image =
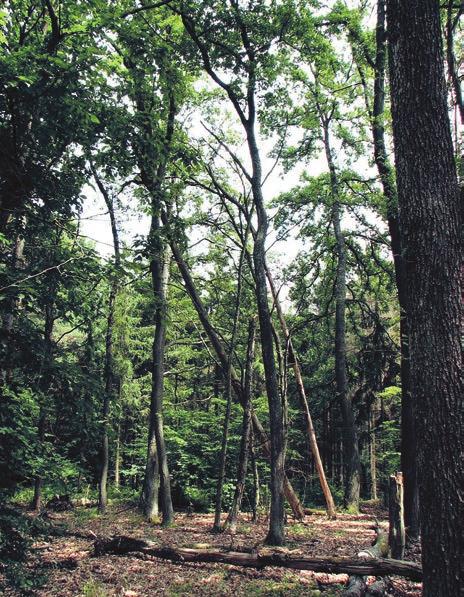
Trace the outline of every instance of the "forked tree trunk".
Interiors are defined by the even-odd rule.
[[[456,173],[448,112],[440,23],[440,4],[434,0],[387,0],[392,114],[402,239],[407,267],[408,316],[410,344],[411,388],[417,436],[418,474],[420,481],[420,516],[424,578],[423,597],[446,597],[463,594],[464,578],[462,529],[464,494],[464,469],[462,465],[464,417],[462,405],[464,386],[461,339],[463,320],[462,285],[463,247],[463,226],[461,198]]]

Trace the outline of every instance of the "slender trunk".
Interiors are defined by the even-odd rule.
[[[410,367],[407,310],[407,292],[406,265],[402,249],[398,208],[398,199],[394,173],[389,161],[386,148],[384,119],[385,109],[385,79],[386,59],[385,0],[378,0],[377,11],[374,99],[372,119],[372,133],[374,145],[374,157],[387,205],[387,218],[391,242],[401,320],[400,325],[401,375],[402,399],[401,438],[401,464],[404,477],[404,500],[405,522],[409,538],[417,538],[419,534],[419,518],[418,487],[416,465],[416,438],[410,390]]]
[[[119,290],[119,280],[121,263],[119,238],[115,214],[113,199],[103,184],[93,164],[90,163],[91,170],[98,187],[105,201],[109,214],[113,240],[114,260],[114,270],[111,274],[105,346],[105,388],[102,409],[102,426],[99,489],[99,499],[98,508],[101,513],[105,513],[107,506],[107,489],[109,465],[109,440],[108,433],[109,423],[110,405],[115,395],[117,382],[114,367],[114,344],[113,340],[116,302]]]
[[[302,407],[311,452],[318,475],[321,487],[325,498],[328,517],[332,519],[336,518],[336,509],[329,485],[328,485],[318,445],[315,431],[310,412],[305,390],[300,366],[294,349],[292,340],[289,332],[272,277],[267,268],[267,277],[276,310],[284,337],[285,337],[288,349],[288,358],[293,367],[298,393]]]
[[[39,384],[39,388],[42,395],[41,400],[45,399],[49,389],[51,380],[50,374],[53,355],[53,333],[55,318],[55,304],[57,289],[56,276],[53,272],[50,276],[51,280],[48,291],[48,302],[45,308],[44,341],[44,350]],[[47,422],[47,405],[43,401],[40,406],[37,435],[38,439],[39,449],[43,448],[44,441]],[[34,481],[34,494],[32,504],[32,508],[37,512],[41,510],[43,479],[38,474]]]
[[[370,494],[372,500],[378,500],[377,487],[377,479],[376,446],[376,438],[374,426],[375,426],[374,421],[373,405],[371,405],[368,422],[369,446],[370,477],[370,481],[371,489]]]
[[[117,291],[115,284],[112,284],[110,291],[108,310],[106,338],[105,371],[105,388],[102,409],[102,431],[100,465],[99,492],[99,499],[98,508],[101,513],[105,513],[107,506],[107,484],[109,465],[109,443],[108,432],[111,395],[114,389],[113,342],[113,335],[115,304]]]
[[[257,215],[257,224],[253,255],[253,259],[255,275],[255,287],[260,329],[261,346],[269,410],[271,455],[270,465],[271,471],[270,487],[271,491],[271,502],[269,522],[269,529],[266,539],[266,544],[281,545],[284,541],[284,488],[286,437],[284,425],[284,409],[278,387],[276,362],[273,346],[273,335],[271,314],[269,309],[266,276],[266,257],[265,243],[268,231],[268,220],[262,193],[262,174],[260,157],[254,127],[254,118],[250,115],[247,131],[247,139],[253,172],[251,184],[254,203]]]
[[[417,436],[417,457],[420,500],[419,502],[424,576],[423,597],[442,597],[461,594],[464,583],[462,532],[459,523],[464,517],[464,470],[462,466],[464,417],[461,398],[464,394],[461,339],[463,319],[462,290],[462,271],[463,261],[461,197],[456,174],[448,113],[446,86],[444,75],[439,3],[431,0],[387,0],[392,115],[402,239],[407,271],[407,297],[410,349],[411,392]]]
[[[34,481],[34,491],[31,508],[36,512],[40,512],[42,505],[42,492],[43,482],[42,478],[39,474]],[[45,437],[46,419],[46,413],[45,409],[42,404],[40,407],[37,435],[39,445],[42,446]]]
[[[162,512],[162,522],[165,527],[172,523],[174,515],[171,492],[170,477],[164,433],[163,414],[165,343],[167,320],[167,288],[169,272],[169,260],[167,254],[167,248],[161,234],[160,219],[164,201],[164,183],[174,134],[175,120],[177,109],[173,90],[170,86],[167,94],[168,110],[163,148],[154,174],[150,158],[144,154],[139,154],[139,164],[142,181],[151,196],[151,223],[149,243],[152,252],[151,264],[152,284],[155,302],[155,328],[153,345],[152,384],[149,432],[145,476],[141,499],[142,510],[150,521],[158,515],[158,489]],[[150,119],[147,115],[144,96],[136,91],[136,104],[141,116],[143,116],[145,132],[148,139],[152,139],[153,133]]]
[[[339,198],[338,180],[330,143],[329,121],[322,115],[325,152],[330,174],[331,190],[333,203],[332,210],[332,222],[336,240],[337,254],[337,262],[335,292],[336,309],[335,314],[335,372],[337,395],[341,408],[344,428],[343,439],[344,462],[345,470],[345,493],[344,498],[346,507],[355,511],[359,510],[360,488],[360,461],[357,428],[353,409],[352,400],[348,393],[347,367],[346,360],[346,323],[345,319],[346,305],[346,251],[345,240],[341,225],[341,208]]]
[[[252,514],[252,521],[257,523],[258,519],[258,514],[260,503],[260,484],[259,473],[257,465],[257,460],[254,448],[254,438],[253,425],[250,431],[250,447],[249,445],[251,463],[253,478],[253,491]]]
[[[217,533],[222,532],[221,521],[223,490],[225,475],[227,453],[230,419],[232,400],[232,392],[230,374],[230,368],[227,373],[225,387],[226,408],[224,418],[220,457],[215,499],[215,513],[212,531]]]
[[[251,428],[251,410],[252,396],[253,374],[255,343],[255,330],[256,326],[254,318],[251,318],[249,324],[244,386],[245,400],[243,413],[242,434],[236,484],[233,500],[228,516],[225,523],[225,528],[229,529],[231,533],[235,533],[237,525],[238,513],[239,513],[244,492],[248,462],[249,444]]]
[[[120,439],[120,432],[121,434],[120,424],[118,424],[116,433],[115,448],[115,458],[114,481],[115,489],[119,489],[120,485],[120,474],[121,462]]]
[[[190,297],[204,329],[207,334],[218,360],[224,377],[227,375],[228,359],[225,350],[215,330],[210,321],[209,317],[196,288],[188,267],[176,243],[169,233],[169,241],[171,250],[184,282],[186,290]],[[284,489],[285,495],[289,503],[296,518],[301,520],[304,516],[304,512],[301,504],[291,484],[286,476],[284,478]],[[260,445],[267,457],[270,457],[271,452],[269,440],[266,433],[255,412],[252,410],[252,420],[255,436],[259,439]],[[233,367],[231,369],[231,378],[232,388],[243,408],[245,402],[245,398],[241,382],[236,373]],[[162,213],[163,225],[168,226],[168,218],[166,214]]]
[[[20,304],[17,289],[13,287],[8,289],[9,297],[6,301],[6,311],[3,316],[1,335],[0,353],[2,363],[0,366],[0,386],[11,381],[13,365],[14,347],[14,336],[13,332],[16,313]],[[23,234],[23,230],[25,225],[25,218],[19,218],[18,222],[20,230],[17,232],[12,254],[11,259],[11,269],[12,273],[18,272],[22,268],[25,242]]]
[[[226,409],[224,419],[223,431],[219,469],[216,492],[215,509],[215,514],[213,528],[213,532],[221,532],[221,520],[222,506],[223,488],[225,475],[228,441],[232,399],[231,371],[233,354],[234,352],[240,312],[242,277],[242,271],[244,256],[244,249],[242,249],[239,262],[237,278],[237,290],[235,304],[232,333],[228,357],[225,388],[226,404]]]
[[[169,258],[166,247],[157,246],[151,264],[152,283],[155,302],[155,328],[153,344],[152,377],[152,386],[148,446],[148,456],[144,488],[148,491],[144,492],[144,513],[150,521],[157,513],[157,507],[151,502],[158,499],[158,492],[153,490],[158,482],[153,476],[159,476],[159,484],[158,489],[161,508],[163,525],[167,526],[172,523],[174,515],[171,496],[170,477],[164,436],[163,413],[164,379],[165,346],[167,315],[167,290],[169,275]],[[158,218],[154,216],[151,233],[153,242],[159,245],[159,225]],[[153,466],[153,457],[157,457],[157,465]],[[156,444],[156,454],[153,454],[153,444]]]

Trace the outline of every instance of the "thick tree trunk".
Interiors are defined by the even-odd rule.
[[[236,533],[237,522],[245,487],[251,429],[251,417],[253,374],[255,345],[255,334],[256,326],[255,319],[251,318],[249,324],[244,386],[245,402],[243,411],[242,434],[237,474],[237,480],[232,504],[227,518],[224,527],[232,533]]]
[[[405,521],[409,539],[417,538],[419,534],[419,518],[418,489],[416,465],[416,438],[410,390],[410,369],[407,309],[407,290],[406,265],[402,251],[398,207],[398,199],[394,173],[389,161],[386,148],[384,119],[385,115],[385,74],[387,54],[385,22],[385,0],[378,0],[377,11],[374,101],[372,119],[372,131],[374,146],[374,157],[387,205],[387,218],[391,242],[401,320],[400,325],[402,407],[401,428],[401,463],[404,476],[404,497]]]
[[[268,268],[266,268],[267,276],[277,314],[288,348],[288,359],[293,368],[298,392],[305,420],[307,433],[311,452],[318,475],[320,484],[325,498],[328,517],[332,519],[336,518],[336,510],[334,501],[326,477],[318,445],[315,431],[310,412],[305,390],[301,371],[297,356],[294,350],[293,344],[280,303],[273,279]]]
[[[260,569],[269,566],[281,567],[299,570],[308,570],[335,574],[340,573],[381,576],[393,574],[420,581],[422,577],[422,571],[420,565],[411,562],[382,558],[319,557],[295,556],[285,551],[274,551],[267,549],[257,553],[248,553],[228,551],[181,548],[159,547],[155,543],[123,536],[110,539],[95,541],[95,555],[139,553],[164,559],[180,562],[201,562],[222,563]]]
[[[224,348],[216,332],[209,319],[207,312],[197,291],[188,267],[183,257],[181,252],[174,239],[169,234],[169,241],[171,250],[184,282],[186,290],[190,297],[204,329],[217,356],[224,377],[227,375],[228,359]],[[300,502],[287,477],[285,475],[284,480],[284,489],[285,495],[291,507],[295,517],[300,520],[304,517],[304,512]],[[252,421],[255,434],[264,453],[269,457],[271,453],[269,440],[266,433],[255,412],[252,410]],[[231,369],[231,381],[233,390],[243,408],[245,404],[245,397],[241,382],[236,373],[233,367]],[[168,218],[166,214],[162,213],[163,225],[168,226]]]
[[[445,597],[462,594],[464,583],[464,551],[460,523],[464,518],[464,470],[462,466],[464,419],[462,400],[464,392],[461,339],[463,319],[462,291],[463,229],[461,199],[457,180],[449,122],[441,40],[439,3],[432,0],[387,0],[390,53],[390,73],[393,123],[402,240],[407,268],[408,315],[410,344],[411,390],[417,435],[418,475],[420,482],[420,513],[424,578],[423,597]]]
[[[332,202],[332,222],[336,240],[337,256],[337,262],[335,292],[335,375],[338,401],[341,407],[344,428],[343,439],[343,452],[345,471],[345,506],[351,510],[358,511],[360,495],[360,473],[361,469],[358,440],[358,435],[351,397],[348,393],[347,366],[346,361],[346,323],[345,319],[346,305],[346,251],[345,238],[341,226],[341,208],[339,198],[338,180],[330,143],[329,120],[321,113],[321,122],[323,127],[325,152],[330,175]]]

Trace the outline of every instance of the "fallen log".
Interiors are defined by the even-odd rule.
[[[338,574],[345,573],[350,575],[371,576],[398,575],[417,581],[422,580],[422,570],[419,564],[398,560],[379,558],[323,557],[308,557],[299,555],[283,550],[276,550],[264,549],[250,554],[241,552],[184,548],[160,547],[152,542],[125,536],[118,536],[107,539],[97,540],[94,545],[94,556],[109,554],[122,555],[132,553],[137,553],[178,562],[199,562],[220,563],[260,569],[269,566],[282,567],[291,569]]]

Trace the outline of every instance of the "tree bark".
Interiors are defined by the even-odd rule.
[[[158,486],[163,525],[167,526],[171,524],[173,519],[173,510],[170,483],[170,479],[164,435],[163,414],[164,378],[165,344],[167,316],[167,291],[169,275],[169,258],[167,249],[159,246],[151,263],[151,268],[153,291],[155,299],[155,328],[153,344],[152,375],[152,385],[147,463],[145,482],[148,491],[144,494],[144,513],[150,521],[157,515],[157,509],[151,502],[158,499],[157,491],[152,489],[157,485],[157,481],[152,477],[159,474],[159,486]],[[158,463],[153,466],[152,457],[157,458]],[[156,443],[156,452],[153,453],[152,443]]]
[[[432,0],[387,0],[393,128],[402,237],[407,268],[411,379],[411,390],[417,435],[418,476],[420,480],[420,514],[424,578],[423,597],[442,597],[462,594],[464,583],[462,535],[459,522],[464,519],[464,470],[462,466],[464,419],[462,404],[464,389],[460,340],[463,320],[462,291],[463,228],[460,192],[457,180],[449,122],[441,40],[439,3]]]
[[[257,226],[253,254],[253,258],[255,273],[255,286],[260,330],[261,346],[269,410],[270,432],[271,503],[269,521],[269,530],[266,539],[266,543],[272,545],[281,545],[284,541],[284,488],[285,466],[286,435],[284,427],[284,409],[278,387],[276,363],[273,344],[272,320],[269,308],[266,275],[265,242],[268,230],[268,220],[262,193],[262,175],[260,157],[254,129],[254,120],[250,114],[249,119],[250,123],[246,131],[253,172],[251,185],[257,216]],[[253,110],[251,105],[248,110]]]
[[[398,207],[398,197],[394,173],[388,158],[385,140],[385,73],[387,58],[387,52],[385,22],[385,0],[378,0],[377,11],[374,98],[372,121],[372,133],[374,145],[374,157],[387,205],[387,219],[391,242],[400,315],[401,386],[402,390],[401,441],[401,464],[404,477],[404,498],[405,522],[409,538],[414,539],[419,536],[419,514],[418,487],[416,465],[416,437],[410,389],[410,371],[409,340],[407,308],[407,290],[406,265],[402,249]]]
[[[389,544],[392,557],[396,559],[402,559],[404,555],[405,543],[405,529],[404,520],[403,497],[403,481],[402,472],[395,475],[391,475],[389,482]]]
[[[260,569],[269,566],[281,567],[299,570],[307,570],[337,574],[342,573],[380,576],[394,574],[418,581],[422,580],[422,571],[420,565],[411,562],[382,558],[319,557],[309,557],[293,555],[285,551],[273,551],[269,549],[256,553],[248,553],[228,551],[181,548],[159,547],[155,543],[123,536],[110,539],[95,541],[95,555],[139,553],[164,559],[181,562],[201,562],[222,563]]]

